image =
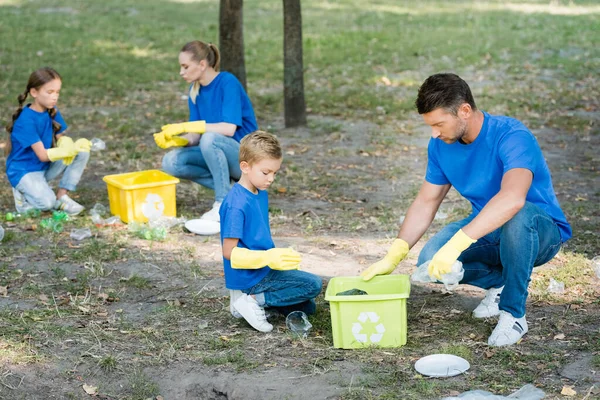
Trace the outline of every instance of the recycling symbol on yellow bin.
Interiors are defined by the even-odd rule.
[[[141,207],[142,214],[150,220],[156,219],[162,216],[165,208],[165,205],[161,196],[157,194],[153,193],[149,193],[145,199]]]
[[[383,323],[379,323],[375,328],[376,333],[374,333],[369,336],[365,333],[361,333],[363,328],[363,324],[368,321],[374,324],[378,322],[380,318],[377,313],[373,312],[361,312],[357,318],[359,322],[353,323],[352,328],[352,332],[354,337],[358,342],[363,343],[368,343],[369,339],[371,343],[379,343],[382,339],[385,329]]]

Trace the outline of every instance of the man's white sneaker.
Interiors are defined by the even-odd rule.
[[[220,208],[222,203],[220,202],[215,201],[211,209],[200,217],[200,219],[208,220],[218,222],[220,222],[220,218],[219,211]]]
[[[264,310],[252,296],[242,293],[233,304],[234,307],[252,327],[261,332],[268,332],[272,331],[273,327],[267,320]]]
[[[490,336],[488,340],[488,345],[497,347],[504,346],[509,346],[518,343],[521,339],[528,331],[528,327],[527,322],[524,316],[520,318],[516,318],[506,311],[500,311],[500,315],[498,323]]]
[[[500,312],[499,308],[500,296],[504,287],[504,286],[498,288],[494,288],[487,290],[486,296],[474,310],[473,313],[473,317],[478,318],[488,318],[498,316]]]
[[[82,212],[85,208],[85,207],[73,200],[65,193],[61,198],[56,200],[55,207],[56,210],[64,211],[69,215],[73,216],[78,214]]]
[[[230,290],[230,312],[233,317],[238,319],[244,317],[234,308],[233,304],[240,296],[243,292],[239,290]]]

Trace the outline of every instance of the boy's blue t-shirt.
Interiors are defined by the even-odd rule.
[[[457,142],[449,144],[437,139],[430,139],[428,147],[428,163],[425,181],[437,185],[450,184],[472,204],[473,213],[478,213],[500,190],[502,178],[507,171],[516,168],[526,168],[534,174],[532,184],[527,194],[526,200],[542,208],[558,225],[563,243],[572,236],[572,230],[559,204],[554,191],[549,169],[534,135],[518,120],[503,116],[493,116],[483,111],[484,122],[480,132],[475,141],[467,145]]]
[[[11,186],[16,187],[23,176],[30,172],[43,171],[49,167],[50,162],[41,162],[31,147],[34,144],[41,141],[46,149],[51,148],[52,146],[53,133],[52,120],[48,112],[38,112],[32,109],[27,105],[23,110],[13,125],[13,129],[10,135],[12,148],[6,162],[6,173]],[[61,133],[67,129],[67,125],[57,109],[54,121],[60,123],[61,127],[58,133]]]
[[[244,136],[257,130],[258,128],[254,111],[251,102],[242,85],[234,75],[228,72],[220,72],[208,86],[201,86],[194,105],[191,98],[187,99],[190,112],[189,121],[196,121],[203,120],[207,123],[215,123],[226,122],[236,125],[237,129],[233,137],[239,143]]]
[[[268,195],[266,191],[259,190],[257,194],[252,193],[237,182],[227,194],[220,208],[221,245],[226,237],[239,239],[237,247],[246,248],[252,250],[268,250],[275,247],[271,235],[268,212]],[[232,269],[230,260],[223,258],[226,287],[230,289],[242,290],[250,288],[260,282],[269,272],[271,268],[267,267],[254,270],[244,269]]]

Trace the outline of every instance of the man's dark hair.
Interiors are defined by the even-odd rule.
[[[419,114],[424,114],[442,108],[456,116],[459,108],[463,103],[468,103],[474,111],[477,108],[470,89],[467,83],[456,74],[448,73],[441,73],[433,75],[426,79],[419,89],[417,98],[415,104]]]

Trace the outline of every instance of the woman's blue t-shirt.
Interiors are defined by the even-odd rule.
[[[34,144],[41,141],[46,149],[51,148],[53,135],[52,119],[48,112],[39,112],[32,109],[27,105],[23,110],[13,125],[13,129],[10,135],[12,148],[6,162],[6,173],[11,186],[16,187],[23,176],[30,172],[43,171],[49,167],[50,162],[41,162],[31,147]],[[61,127],[58,133],[61,133],[67,129],[67,125],[57,109],[54,120],[59,123]]]
[[[221,245],[225,238],[239,239],[237,247],[246,248],[252,250],[268,250],[275,247],[271,235],[268,213],[268,195],[266,191],[259,190],[257,194],[252,193],[237,182],[231,189],[220,207]],[[254,270],[250,269],[232,269],[230,260],[223,258],[225,280],[227,289],[241,290],[251,288],[262,280],[269,272],[271,268],[267,267]]]
[[[516,168],[524,168],[533,172],[533,180],[525,200],[542,208],[558,225],[563,243],[572,236],[572,231],[560,207],[553,188],[550,171],[535,137],[519,120],[503,116],[493,116],[484,112],[484,122],[477,138],[470,144],[455,143],[449,144],[434,138],[430,139],[428,147],[428,162],[426,176],[426,182],[438,185],[450,184],[464,197],[470,202],[474,213],[478,213],[500,190],[502,178],[507,171]]]
[[[235,76],[228,72],[220,72],[209,85],[201,86],[194,103],[190,97],[188,103],[190,114],[189,121],[198,121],[203,120],[207,123],[215,123],[226,122],[238,126],[233,137],[239,143],[244,136],[257,130],[258,128],[254,111],[250,100],[241,84]]]

